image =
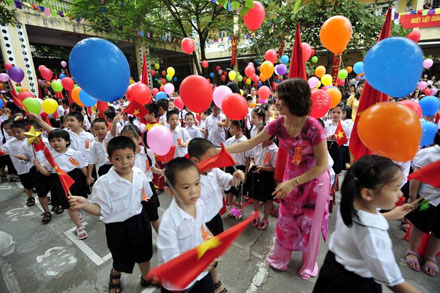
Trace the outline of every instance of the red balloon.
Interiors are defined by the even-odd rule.
[[[156,97],[156,96],[159,91],[159,89],[155,88],[153,88],[152,92],[154,97]]]
[[[149,87],[143,83],[141,82],[137,82],[128,88],[126,95],[127,95],[127,99],[132,100],[134,100],[140,104],[143,105],[147,104],[152,102],[151,97],[151,92]]]
[[[74,82],[71,78],[67,77],[66,77],[62,79],[61,82],[63,86],[63,88],[67,90],[67,91],[71,91],[72,90],[74,86]]]
[[[420,31],[414,31],[410,32],[407,36],[408,39],[410,39],[416,43],[418,43],[420,39],[421,35]]]
[[[246,77],[243,77],[243,82],[245,83],[248,78],[249,77],[244,76]]]
[[[23,100],[27,98],[31,97],[29,98],[34,98],[34,96],[31,92],[27,91],[23,91],[18,94],[18,99],[22,101],[25,101]]]
[[[427,89],[426,87],[423,91],[423,94],[424,92],[426,96],[430,96],[431,94],[431,89],[427,87]]]
[[[182,100],[189,110],[194,112],[199,113],[206,111],[210,106],[212,102],[213,96],[213,91],[211,85],[204,77],[196,75],[192,75],[185,78],[182,82],[180,86],[180,95]]]
[[[187,37],[182,40],[181,45],[182,50],[187,54],[192,54],[194,50],[195,46],[194,40],[188,37]]]
[[[222,109],[225,115],[229,118],[233,120],[239,120],[244,119],[248,112],[248,106],[247,102],[245,98],[239,94],[234,93],[227,96],[223,99],[222,105]]]
[[[204,68],[208,68],[209,64],[207,60],[203,60],[202,63],[202,67]]]
[[[266,61],[269,61],[275,64],[277,59],[277,54],[275,50],[274,49],[271,49],[267,50],[264,56]]]
[[[165,85],[167,82],[165,78],[161,78],[161,81],[162,85]]]
[[[422,114],[422,110],[420,105],[417,103],[413,101],[409,100],[405,100],[398,102],[399,103],[409,107],[410,108],[416,113],[419,118],[421,118]]]
[[[151,75],[154,76],[156,75],[156,71],[153,69],[151,69],[150,72]]]
[[[314,56],[316,54],[316,50],[312,48],[311,51],[311,56]]]
[[[278,84],[277,83],[273,81],[272,84],[272,88],[275,92],[277,89]]]
[[[259,80],[259,79],[258,75],[254,74],[250,77],[253,82],[257,83]]]
[[[184,108],[184,104],[181,98],[182,97],[176,97],[174,100],[174,105],[180,110],[182,110]]]
[[[221,75],[221,77],[220,77],[222,82],[225,82],[226,78],[226,76],[225,75]]]
[[[255,68],[252,66],[248,66],[250,65],[246,66],[245,71],[245,75],[249,77],[250,77],[255,74]]]
[[[310,58],[312,51],[312,50],[309,44],[304,42],[303,41],[301,45],[302,49],[302,53],[303,61],[306,62],[308,62],[306,61]]]
[[[220,66],[216,66],[216,71],[218,71],[222,68]]]
[[[312,103],[311,112],[310,116],[314,117],[314,118],[318,119],[322,117],[329,111],[331,103],[331,97],[330,95],[327,91],[319,89],[318,90],[314,90],[311,95]]]
[[[264,86],[266,85],[262,86],[258,89],[258,97],[261,99],[265,100],[271,95],[271,91],[268,86]]]
[[[163,76],[167,76],[165,75],[167,74],[165,70],[164,70],[161,72]]]
[[[160,87],[160,91],[164,92],[164,85],[161,85]]]
[[[9,63],[5,63],[5,65],[4,66],[6,71],[13,67],[13,65]]]
[[[42,77],[46,80],[51,80],[53,75],[53,73],[50,69],[46,68],[42,68],[42,70],[40,70],[40,73]]]
[[[255,31],[261,26],[264,20],[265,16],[265,11],[263,6],[260,2],[254,1],[253,4],[253,8],[248,11],[243,17],[244,21],[246,25],[250,30]]]
[[[41,73],[42,68],[43,69],[47,67],[44,65],[40,65],[38,68],[38,69]]]

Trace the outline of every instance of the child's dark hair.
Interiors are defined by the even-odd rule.
[[[26,120],[22,119],[17,119],[12,122],[11,128],[17,128],[27,130],[28,128],[28,122]]]
[[[340,103],[338,104],[331,109],[332,112],[335,108],[340,108],[342,112],[343,110],[344,112],[344,104],[342,103]]]
[[[69,100],[67,99],[63,99],[62,102],[63,105],[69,106]]]
[[[30,120],[29,122],[29,126],[33,126],[35,130],[42,130],[43,128],[38,122],[34,120]]]
[[[70,114],[72,112],[80,112],[84,109],[81,106],[76,103],[72,103],[70,106],[71,112],[70,110]]]
[[[136,137],[141,137],[141,135],[140,131],[137,127],[132,124],[127,124],[129,125],[124,126],[120,133],[122,134],[128,132],[132,134]]]
[[[190,141],[190,142],[188,146],[188,153],[191,159],[193,157],[199,159],[205,154],[208,149],[215,148],[215,147],[212,142],[206,139],[202,138],[195,138]]]
[[[171,188],[174,188],[176,182],[177,174],[178,173],[182,171],[186,170],[190,168],[195,168],[198,172],[200,176],[200,174],[199,170],[196,164],[191,160],[187,158],[183,157],[179,157],[174,159],[167,163],[165,170],[166,185]]]
[[[300,78],[286,79],[277,86],[278,98],[279,100],[283,100],[288,108],[290,113],[296,116],[302,117],[310,113],[312,103],[310,87],[307,82],[303,79]]]
[[[134,154],[136,151],[136,146],[132,139],[128,137],[123,136],[119,136],[113,138],[108,142],[107,149],[108,156],[111,157],[116,150],[126,149],[128,148],[132,150]]]
[[[13,120],[12,119],[8,119],[2,122],[1,123],[1,131],[3,139],[2,140],[3,144],[6,143],[6,137],[4,131],[4,126],[8,125],[11,126],[13,122]]]
[[[67,143],[67,148],[70,144],[70,136],[68,132],[66,130],[62,129],[53,129],[50,133],[49,131],[48,137],[49,143],[52,139],[56,138],[60,138],[64,139]]]
[[[107,121],[105,119],[101,118],[97,118],[93,120],[91,124],[92,129],[93,127],[96,123],[103,123],[107,126],[108,126]]]
[[[26,116],[26,112],[23,110],[19,109],[14,112],[12,112],[14,117],[15,117],[19,116],[16,114],[21,114],[22,117],[25,117]]]
[[[172,115],[177,115],[179,118],[179,111],[177,109],[174,109],[167,111],[166,115],[167,121],[169,120]]]
[[[116,113],[115,109],[111,106],[109,106],[109,107],[104,113],[104,115],[107,119],[112,120],[115,118],[116,114]]]
[[[85,122],[84,121],[84,116],[79,112],[70,112],[64,116],[67,118],[68,117],[72,117],[74,118],[81,123]]]
[[[266,112],[264,108],[259,106],[257,107],[256,107],[251,111],[254,113],[260,118],[262,118],[263,122],[263,125],[265,125],[265,112]]]
[[[237,127],[242,130],[243,134],[244,133],[246,129],[246,125],[245,120],[231,120],[230,123],[230,125],[233,125]]]
[[[387,184],[391,182],[398,170],[400,170],[400,166],[396,164],[390,159],[376,155],[372,155],[370,156],[364,156],[354,163],[346,174],[341,189],[342,198],[340,204],[340,211],[343,221],[346,226],[351,227],[353,222],[353,218],[357,218],[357,213],[354,204],[355,199],[360,198],[361,189],[366,188],[378,193]]]
[[[157,101],[156,100],[156,104],[159,110],[160,106],[164,111],[167,111],[168,109],[168,103],[169,105],[168,99],[161,99]]]
[[[154,103],[150,103],[150,104],[145,105],[145,108],[150,112],[148,113],[154,114],[154,117],[157,118],[159,114],[158,106]]]
[[[192,116],[195,121],[195,115],[191,112],[187,112],[185,115],[185,120],[187,116]]]

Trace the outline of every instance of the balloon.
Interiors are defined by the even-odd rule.
[[[233,70],[231,70],[228,74],[230,80],[233,81],[234,81],[237,75],[237,73]]]
[[[161,78],[161,82],[163,86],[164,85],[168,82],[167,81],[165,78]]]
[[[351,73],[353,70],[354,69],[350,66],[347,66],[346,69],[348,73]]]
[[[223,72],[220,68],[220,70],[218,70],[218,74],[221,75],[223,74]]]
[[[254,73],[251,77],[251,80],[255,82],[258,82],[259,81],[259,77],[255,74]]]
[[[160,73],[164,76],[168,75],[167,74],[165,70],[164,70]]]
[[[156,100],[167,99],[168,99],[168,96],[165,92],[161,91],[157,93],[156,96]]]
[[[302,48],[302,55],[304,63],[310,58],[311,54],[311,48],[309,44],[305,42],[302,42],[301,46]]]
[[[173,84],[169,83],[167,83],[166,85],[165,83],[164,89],[165,93],[169,95],[171,95],[174,91],[175,89]]]
[[[415,42],[415,43],[419,42],[421,35],[420,31],[415,31],[415,30],[411,32],[407,35],[407,38]]]
[[[157,88],[153,88],[152,93],[155,98],[156,96],[159,91]]]
[[[252,82],[252,80],[250,78],[245,81],[246,85],[250,85]]]
[[[422,130],[422,137],[420,142],[420,146],[428,146],[434,143],[434,139],[437,131],[438,131],[438,127],[435,123],[428,121],[423,121],[421,122]]]
[[[153,151],[155,153],[158,155],[164,155],[168,153],[172,145],[172,139],[173,141],[172,135],[170,131],[166,126],[160,125],[154,125],[147,133],[147,141],[148,145]]]
[[[274,69],[274,65],[269,61],[265,61],[261,64],[260,69],[261,73],[265,76],[263,77],[269,78],[273,75]]]
[[[412,109],[417,115],[420,119],[422,116],[422,110],[421,106],[417,103],[413,101],[409,100],[405,100],[398,102],[398,103],[406,106]]]
[[[82,89],[79,94],[80,100],[85,106],[90,107],[94,106],[97,102],[98,100],[95,98],[91,96],[86,92]]]
[[[14,66],[8,69],[8,74],[10,79],[16,82],[21,82],[24,78],[24,71],[20,68]]]
[[[271,49],[267,50],[264,56],[266,61],[269,61],[273,63],[276,63],[277,57],[277,53],[274,49]]]
[[[245,118],[248,112],[248,106],[247,102],[245,98],[239,94],[235,93],[234,93],[227,96],[223,99],[222,105],[222,109],[225,115],[229,118],[233,120],[240,120]]]
[[[251,75],[255,74],[255,68],[253,66],[249,66],[249,64],[245,69],[245,75],[248,77],[253,76]]]
[[[226,76],[222,75],[221,76],[220,78],[222,82],[225,82],[226,80]]]
[[[23,101],[27,98],[34,98],[34,96],[31,92],[27,91],[23,91],[18,94],[18,99],[22,101]]]
[[[320,82],[318,78],[313,76],[314,77],[311,77],[308,81],[309,87],[312,89],[317,87],[317,86]]]
[[[36,99],[31,97],[29,97],[25,99],[24,98],[23,103],[27,110],[31,113],[37,114],[39,115],[41,111],[41,106],[40,102]]]
[[[215,74],[212,72],[208,75],[212,78],[214,78]]]
[[[382,40],[371,48],[368,52],[364,60],[365,66],[365,76],[369,83],[376,89],[384,93],[394,97],[403,97],[409,95],[415,88],[422,72],[422,65],[423,55],[419,46],[410,40],[400,37],[393,37]]]
[[[58,106],[58,105],[57,101],[51,98],[47,98],[49,99],[45,99],[42,103],[42,108],[44,112],[48,114],[52,114],[57,110]]]
[[[419,81],[417,86],[420,90],[424,90],[427,86],[427,82],[423,81]]]
[[[62,83],[61,82],[57,80],[53,80],[51,83],[51,88],[56,92],[61,92],[63,89]]]
[[[188,37],[186,37],[182,40],[181,45],[181,47],[183,51],[187,54],[192,54],[194,50],[195,46],[194,40]]]
[[[345,80],[342,80],[338,78],[337,79],[336,81],[338,85],[343,86],[345,84]]]
[[[170,81],[174,78],[173,77],[167,74],[166,77],[167,82],[168,81]]]
[[[354,72],[357,74],[361,74],[364,70],[364,66],[363,62],[356,62],[353,67]]]
[[[69,57],[69,66],[71,73],[78,85],[92,97],[99,99],[103,101],[111,102],[124,96],[128,87],[130,78],[130,71],[128,62],[125,56],[117,46],[106,40],[98,38],[87,38],[77,43],[73,48]]]
[[[429,88],[425,88],[423,91],[423,93],[427,96],[431,96],[431,89]]]
[[[311,59],[312,63],[317,63],[318,61],[318,57],[317,56],[313,56]]]
[[[258,89],[258,97],[261,99],[265,100],[271,95],[271,91],[269,87],[267,86],[263,86]]]
[[[277,69],[278,75],[282,75],[286,74],[287,70],[286,66],[283,64],[279,64],[278,66],[277,64]]]
[[[320,38],[322,45],[330,51],[335,54],[339,54],[343,52],[348,44],[351,38],[352,34],[352,26],[350,22],[346,17],[342,16],[334,16],[325,21],[325,22],[322,26],[320,32]]]
[[[211,104],[213,97],[213,91],[209,82],[204,77],[196,75],[192,75],[185,78],[182,82],[180,86],[180,95],[184,103],[188,108],[190,110],[194,112],[199,113],[203,112],[207,110]]]
[[[243,76],[241,75],[237,75],[237,80],[238,82],[242,82],[243,78]]]
[[[282,63],[287,64],[289,61],[289,57],[286,55],[281,56],[281,59],[280,59]]]
[[[81,102],[79,95],[79,94],[81,90],[81,88],[79,87],[74,87],[71,93],[72,98],[75,103],[82,107],[85,105]]]
[[[8,74],[4,73],[0,73],[0,81],[2,82],[6,82],[10,79],[9,78]]]
[[[0,99],[0,108],[1,110],[4,106],[4,102],[3,99]]]
[[[174,99],[174,103],[175,107],[176,107],[180,110],[183,110],[184,106],[184,104],[181,98],[179,96]]]
[[[216,71],[218,71],[222,68],[220,66],[216,66]]]
[[[232,94],[232,90],[227,86],[223,85],[220,85],[214,90],[213,95],[213,100],[217,107],[222,108],[222,103],[224,98],[229,95]]]
[[[67,76],[65,74],[61,73],[58,78],[59,79],[61,80]]]
[[[322,66],[318,66],[315,70],[315,75],[320,78],[323,77],[326,72],[326,71],[325,67],[321,65]]]
[[[262,84],[262,82],[264,82],[268,79],[262,74],[264,73],[260,73],[260,76],[259,77],[261,82],[259,82],[258,86],[260,87]]]
[[[334,108],[336,106],[340,103],[342,96],[341,92],[337,88],[333,87],[326,90],[330,94],[331,100],[330,109]]]
[[[167,70],[167,74],[171,76],[172,77],[173,77],[175,73],[175,69],[172,67],[168,67]]]
[[[74,86],[74,82],[71,78],[67,77],[66,77],[61,80],[61,81],[63,88],[69,91],[71,91],[72,90]]]
[[[359,118],[358,127],[358,134],[363,144],[369,149],[377,154],[400,162],[404,162],[412,160],[418,150],[422,134],[421,125],[416,113],[407,107],[398,103],[390,102],[381,102],[373,105],[366,109]]]
[[[423,62],[423,67],[426,69],[430,69],[428,68],[432,67],[433,63],[433,60],[431,59],[425,59]]]
[[[328,74],[324,74],[326,75],[322,76],[321,81],[321,83],[325,86],[330,86],[332,83],[332,76]]]
[[[209,64],[207,60],[203,60],[202,63],[201,62],[203,68],[208,68]]]
[[[13,65],[9,63],[5,63],[5,65],[4,66],[6,71],[13,67]]]
[[[435,115],[438,110],[440,107],[440,101],[437,97],[431,96],[426,96],[419,101],[419,104],[422,110],[422,114],[425,116],[430,116]]]
[[[343,80],[343,79],[347,78],[348,74],[348,71],[345,69],[343,69],[338,72],[338,77]]]
[[[153,69],[151,69],[150,72],[151,76],[155,76],[156,75],[156,71]]]
[[[157,63],[155,63],[154,66],[156,70],[159,70],[160,69],[160,65]]]
[[[319,89],[318,90],[314,90],[311,95],[312,103],[310,116],[315,118],[318,119],[322,117],[329,111],[331,103],[331,97],[330,95],[327,91]]]
[[[253,6],[243,17],[244,21],[246,25],[250,30],[255,31],[260,27],[264,20],[265,16],[265,11],[263,6],[260,2],[256,1],[253,2]]]
[[[150,89],[148,86],[141,82],[136,82],[128,88],[126,95],[128,100],[133,100],[142,105],[144,105],[148,104],[152,102]]]
[[[431,95],[434,96],[437,94],[438,90],[436,87],[432,87],[431,90]]]
[[[67,66],[67,62],[63,60],[64,61],[60,61],[62,62],[60,63],[63,68],[66,68]],[[45,112],[48,114],[50,113]]]

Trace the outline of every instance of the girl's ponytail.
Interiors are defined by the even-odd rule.
[[[351,227],[353,222],[353,217],[357,217],[357,213],[354,207],[354,201],[358,193],[358,185],[357,183],[359,179],[353,174],[353,170],[351,167],[347,172],[341,187],[341,196],[342,194],[340,205],[340,211],[343,221],[346,226]]]

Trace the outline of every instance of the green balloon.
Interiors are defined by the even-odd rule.
[[[15,88],[17,93],[20,93],[22,89],[23,88],[18,86]]]
[[[240,82],[242,82],[243,78],[243,76],[239,75],[237,77],[237,81]]]
[[[318,61],[318,57],[317,56],[313,56],[311,59],[312,63],[317,63]]]
[[[61,92],[63,89],[62,83],[59,81],[55,80],[51,82],[51,86],[54,91],[57,92]]]
[[[347,78],[348,74],[348,71],[344,69],[340,70],[338,73],[338,77],[343,80],[343,79]]]
[[[80,87],[76,84],[75,83],[73,88]]]
[[[162,83],[161,79],[158,79],[157,82],[159,85],[162,85]]]
[[[23,103],[27,109],[30,113],[40,114],[41,110],[41,105],[39,101],[35,98],[34,98],[29,97],[25,99],[24,98]]]
[[[166,76],[167,81],[171,81],[172,80],[172,76],[168,74]]]

